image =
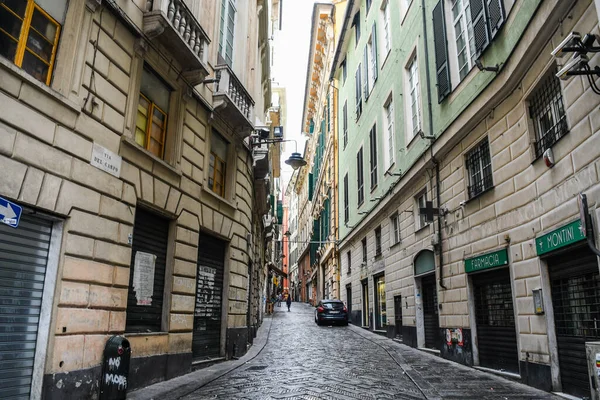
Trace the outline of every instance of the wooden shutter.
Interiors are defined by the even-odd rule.
[[[478,57],[490,43],[489,30],[484,2],[488,0],[469,0],[470,4],[470,8],[473,28],[476,56]]]
[[[374,22],[372,29],[372,47],[373,69],[373,82],[377,81],[378,75],[378,67],[377,52],[378,54],[377,47],[378,45],[376,32],[377,32],[376,28],[376,24]]]
[[[504,4],[504,0],[486,0],[487,13],[488,19],[490,36],[490,40],[493,40],[506,20],[505,12],[503,2]]]
[[[366,45],[364,49],[363,62],[364,73],[363,84],[363,89],[365,100],[367,100],[369,96],[369,88],[368,57],[368,49]]]
[[[448,64],[448,57],[444,11],[443,4],[444,0],[440,0],[433,10],[433,19],[434,45],[436,60],[436,67],[438,94],[438,103],[441,103],[446,96],[450,93],[451,88],[449,67]]]

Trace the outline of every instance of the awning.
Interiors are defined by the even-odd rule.
[[[287,278],[287,273],[286,273],[280,269],[275,266],[274,264],[270,263],[269,262],[268,268],[273,271],[277,274],[285,278]]]

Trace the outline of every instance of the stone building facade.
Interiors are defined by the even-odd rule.
[[[132,349],[128,390],[186,373],[193,367],[244,354],[260,321],[260,293],[265,283],[262,213],[268,211],[267,196],[256,197],[254,150],[248,139],[264,117],[270,92],[267,38],[270,6],[264,2],[211,2],[167,0],[71,1],[45,3],[29,0],[11,12],[18,16],[5,31],[15,33],[15,51],[0,56],[0,168],[5,176],[0,181],[0,196],[24,208],[18,228],[0,227],[0,246],[9,259],[0,269],[8,279],[1,289],[26,316],[14,319],[9,340],[16,348],[14,366],[20,374],[10,391],[35,398],[96,398],[105,343],[113,335],[124,335]],[[39,39],[25,43],[34,23],[43,25]],[[7,332],[7,321],[0,320],[0,332]],[[10,10],[12,2],[0,4]]]
[[[418,39],[415,52],[397,46],[411,36],[392,34],[392,48],[379,70],[379,77],[358,121],[350,121],[351,137],[367,146],[372,123],[385,132],[388,98],[396,105],[393,116],[396,167],[380,177],[384,193],[367,194],[367,207],[355,208],[356,178],[350,177],[350,216],[347,230],[341,229],[341,261],[343,298],[352,304],[353,322],[368,329],[379,330],[407,344],[477,368],[486,368],[545,390],[559,391],[576,396],[589,396],[584,342],[600,338],[594,319],[600,317],[594,306],[598,301],[599,270],[597,257],[590,251],[580,229],[577,194],[586,193],[595,229],[598,225],[600,147],[596,115],[600,99],[584,75],[559,79],[555,76],[570,57],[556,58],[550,54],[571,32],[598,34],[598,12],[593,1],[559,2],[501,1],[502,15],[496,25],[486,22],[490,40],[479,48],[481,38],[467,29],[478,18],[456,8],[470,2],[414,1],[406,9],[391,7],[392,32],[409,32],[429,40],[429,47]],[[362,46],[369,41],[370,23],[385,24],[386,8],[396,2],[381,2],[358,2],[347,16],[348,23],[332,73],[342,79],[344,62],[351,72],[363,58]],[[418,61],[417,114],[400,99],[412,96],[411,67],[393,74],[395,64],[388,57]],[[457,57],[457,31],[473,38],[469,62]],[[340,148],[340,176],[356,169],[356,151],[346,158]],[[340,105],[355,99],[354,86],[340,90]],[[413,135],[406,131],[413,116],[422,128]],[[354,45],[356,26],[362,26],[362,39]],[[598,63],[598,58],[589,53],[591,69]],[[435,29],[442,18],[446,30]],[[340,208],[345,204],[341,193]]]

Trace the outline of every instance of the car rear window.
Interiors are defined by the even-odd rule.
[[[324,304],[323,302],[323,307],[327,309],[343,309],[343,303],[341,302],[325,302]]]

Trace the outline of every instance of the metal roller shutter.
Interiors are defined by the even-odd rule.
[[[220,357],[222,301],[225,255],[227,243],[223,241],[204,234],[200,234],[198,251],[197,274],[197,285],[196,302],[194,316],[194,325],[192,349],[194,359]]]
[[[511,285],[510,272],[506,267],[502,269],[473,275],[473,279],[475,299],[475,312],[477,331],[477,337],[480,365],[485,367],[518,373],[519,367],[517,341]]]
[[[558,354],[561,380],[563,392],[580,397],[587,397],[591,395],[589,386],[585,347],[585,342],[600,340],[600,276],[596,257],[586,246],[561,255],[552,257],[547,260],[550,272],[555,323],[558,346]]]
[[[0,225],[0,398],[5,399],[29,399],[33,370],[39,321],[52,227],[50,222],[23,214],[18,228],[14,229],[3,224]]]
[[[169,220],[147,211],[138,207],[136,211],[133,235],[132,250],[132,257],[130,267],[130,277],[127,307],[126,326],[126,332],[156,332],[161,331],[166,259],[168,242]],[[152,301],[150,305],[138,305],[133,285],[135,256],[138,251],[156,255]]]
[[[423,312],[424,318],[425,340],[425,347],[434,349],[438,347],[439,327],[438,307],[436,286],[435,275],[433,274],[423,278],[421,282],[422,288]]]

